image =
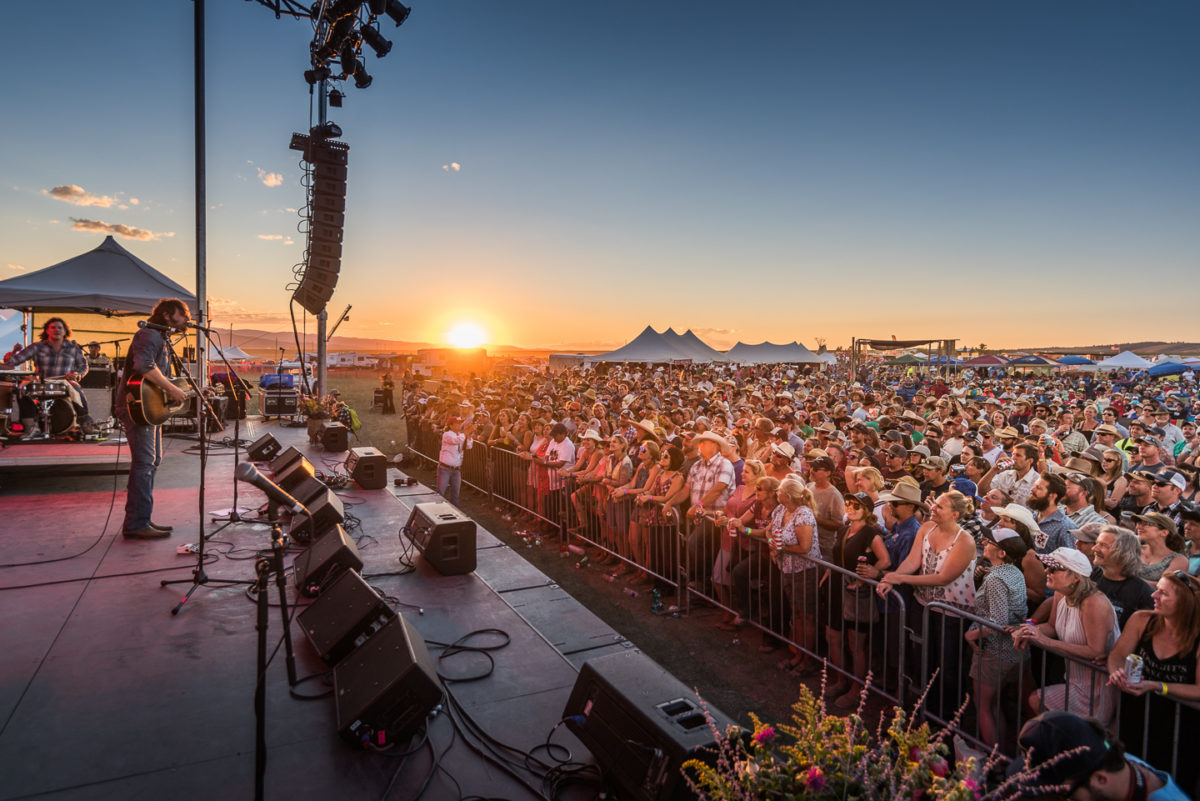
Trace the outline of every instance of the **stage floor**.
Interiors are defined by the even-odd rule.
[[[7,474],[0,495],[0,761],[0,798],[107,799],[159,798],[184,799],[251,798],[254,789],[256,608],[241,586],[219,586],[217,579],[252,579],[256,553],[269,546],[268,527],[255,523],[235,523],[207,542],[209,586],[198,590],[177,617],[170,612],[191,583],[162,588],[161,579],[190,579],[196,556],[177,554],[177,547],[216,529],[207,512],[234,506],[233,453],[224,449],[209,453],[204,503],[198,491],[201,460],[189,440],[168,438],[156,490],[155,521],[176,526],[172,538],[150,541],[125,540],[120,535],[125,483],[121,476]],[[338,492],[360,526],[354,531],[371,585],[406,605],[400,611],[427,641],[449,643],[476,629],[502,629],[512,642],[494,653],[495,670],[486,679],[450,685],[455,698],[493,736],[522,750],[543,743],[558,721],[584,659],[630,649],[631,644],[486,530],[480,529],[477,572],[444,578],[419,558],[416,571],[399,577],[400,531],[414,503],[440,498],[422,486],[388,490]],[[296,799],[350,797],[415,798],[433,766],[428,747],[409,757],[361,752],[338,739],[332,697],[306,701],[290,697],[282,649],[267,668],[267,797]],[[430,724],[429,739],[445,771],[435,772],[425,798],[444,799],[465,795],[531,797],[518,781],[474,755],[441,714]],[[297,445],[323,471],[344,457],[309,447],[304,430],[250,420],[241,433],[250,442],[269,430],[285,445]],[[291,627],[301,677],[325,672],[297,624]],[[443,674],[473,675],[486,664],[480,655],[462,655],[440,664]],[[587,751],[561,726],[553,738],[586,762]],[[256,489],[240,484],[237,505],[251,508],[264,500]],[[274,650],[281,636],[279,611],[271,608],[269,647]],[[299,685],[301,693],[319,693],[328,687],[319,678]],[[591,791],[578,788],[564,797],[591,797]]]

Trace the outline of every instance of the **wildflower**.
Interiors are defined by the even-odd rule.
[[[760,746],[770,743],[774,738],[776,733],[774,728],[768,725],[762,727],[755,733],[753,738],[755,743]]]
[[[811,766],[805,775],[804,781],[806,788],[814,792],[818,792],[822,790],[826,783],[825,778],[819,767]]]

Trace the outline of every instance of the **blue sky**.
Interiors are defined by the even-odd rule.
[[[333,312],[354,304],[341,334],[436,341],[458,320],[477,321],[493,342],[566,348],[618,345],[648,324],[694,330],[719,348],[740,340],[848,343],[850,336],[957,337],[965,343],[1017,346],[1139,339],[1197,340],[1192,291],[1171,291],[1194,280],[1200,260],[1200,91],[1200,6],[1192,2],[625,3],[442,1],[415,5],[405,26],[382,25],[392,53],[364,59],[375,83],[330,113],[351,146],[345,255]],[[0,278],[48,266],[99,244],[105,225],[138,229],[121,243],[183,284],[194,286],[191,2],[135,0],[107,5],[67,0],[54,4],[58,26],[29,4],[9,9],[14,76],[5,87],[10,115],[0,159]],[[208,288],[216,323],[283,329],[292,267],[303,255],[296,224],[304,193],[290,135],[309,126],[308,22],[282,20],[254,2],[208,2]],[[1141,288],[1154,294],[1154,314],[1128,314],[1120,300]]]

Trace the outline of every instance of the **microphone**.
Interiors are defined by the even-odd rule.
[[[210,332],[210,329],[208,327],[200,325],[190,321],[188,321],[184,324],[186,328],[194,329],[206,332]]]
[[[179,333],[178,329],[147,321],[138,321],[138,327],[144,329],[150,329],[168,333]]]
[[[235,471],[236,479],[253,485],[265,493],[269,500],[279,505],[287,508],[295,514],[309,515],[308,509],[297,500],[268,478],[252,464],[243,461]]]

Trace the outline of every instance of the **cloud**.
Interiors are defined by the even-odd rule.
[[[708,335],[727,336],[737,333],[735,329],[711,328],[693,328],[692,331],[698,336]]]
[[[282,240],[284,236],[276,234],[260,234],[256,237],[263,240]]]
[[[8,263],[6,267],[10,270],[19,272],[24,271],[27,269],[25,266],[18,264]]]
[[[64,202],[79,206],[96,206],[106,208],[111,207],[117,202],[115,198],[108,196],[97,196],[88,192],[78,185],[60,185],[47,190],[42,190],[43,194]]]
[[[290,235],[268,234],[258,234],[257,238],[268,241],[279,241],[285,245],[290,245],[294,244],[294,240]]]
[[[124,238],[142,241],[155,241],[175,236],[174,232],[162,232],[158,233],[121,224],[113,224],[95,220],[72,218],[72,230],[85,231],[95,231],[113,234]]]
[[[267,187],[277,187],[282,185],[283,181],[283,174],[268,172],[261,168],[257,168],[258,179]]]
[[[449,162],[451,163],[442,165],[442,170],[449,172],[459,172],[461,169],[461,165],[456,162]]]
[[[230,299],[210,297],[208,301],[208,312],[210,317],[221,324],[243,324],[268,325],[289,323],[290,319],[287,314],[276,311],[257,311],[245,308],[240,302]],[[251,345],[261,347],[263,344]]]
[[[129,204],[135,206],[139,205],[141,203],[140,202],[139,198],[134,197],[130,197],[132,198],[129,198]]]

